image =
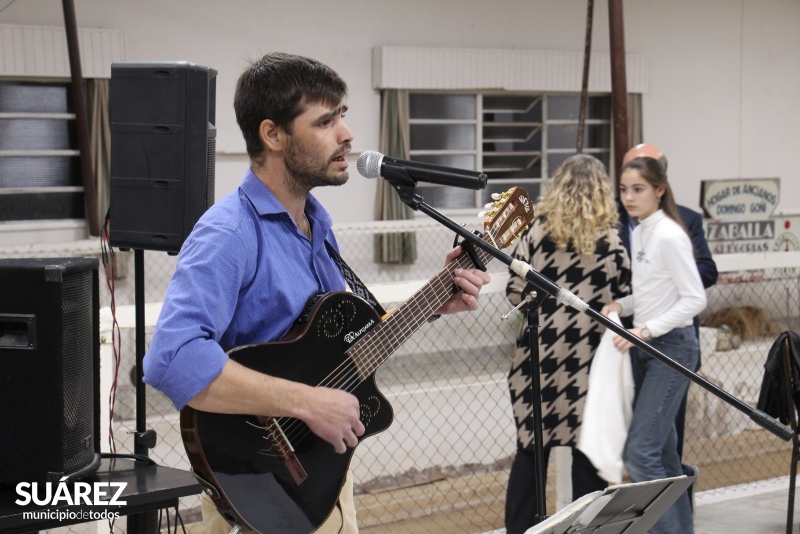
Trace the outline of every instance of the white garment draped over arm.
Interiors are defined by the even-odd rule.
[[[587,393],[578,443],[577,447],[589,458],[601,477],[611,483],[618,484],[622,482],[623,464],[622,455],[632,415],[634,388],[629,352],[621,353],[614,347],[613,338],[616,334],[607,328],[596,351],[591,364]],[[608,317],[620,325],[620,317],[613,311]]]

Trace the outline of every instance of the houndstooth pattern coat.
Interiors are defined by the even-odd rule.
[[[588,382],[591,360],[604,332],[604,327],[586,315],[540,292],[538,344],[539,348],[542,407],[542,438],[544,446],[576,446],[580,429]],[[520,238],[513,252],[514,257],[530,264],[545,277],[575,294],[595,310],[629,293],[631,276],[629,259],[615,229],[609,239],[600,239],[592,256],[583,256],[569,250],[559,251],[551,239],[544,235],[541,216],[535,220],[528,231]],[[516,349],[508,381],[519,446],[530,447],[534,440],[533,425],[529,336],[527,332],[527,322],[523,321],[518,336]],[[506,291],[508,298],[514,306],[520,303],[528,282],[512,273]]]

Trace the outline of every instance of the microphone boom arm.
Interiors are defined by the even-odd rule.
[[[479,247],[508,266],[513,272],[530,282],[539,289],[555,298],[565,306],[571,306],[630,342],[635,346],[691,380],[703,388],[745,414],[757,424],[785,441],[789,441],[795,433],[792,429],[760,410],[754,408],[715,385],[691,370],[673,360],[598,311],[591,308],[588,304],[571,292],[559,286],[541,274],[526,262],[512,258],[478,236],[470,232],[442,214],[426,203],[422,197],[414,192],[414,182],[402,168],[392,166],[391,172],[386,172],[384,176],[400,195],[401,200],[416,211],[420,211],[456,233],[473,246]]]

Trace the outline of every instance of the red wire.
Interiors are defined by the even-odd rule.
[[[121,358],[121,334],[116,315],[115,286],[115,260],[113,250],[110,245],[109,226],[110,219],[107,217],[101,236],[101,247],[107,286],[110,292],[110,308],[112,315],[112,351],[115,363],[114,375],[109,393],[109,425],[108,429],[109,437],[109,446],[112,453],[116,453],[116,443],[114,438],[113,425],[114,411],[116,400],[116,394]],[[109,518],[109,531],[114,534],[115,518]]]
[[[116,315],[115,286],[115,260],[113,251],[108,243],[109,239],[109,234],[108,225],[109,221],[107,218],[102,236],[104,244],[108,246],[109,253],[105,255],[105,246],[103,257],[106,276],[106,282],[110,292],[110,307],[112,315],[112,348],[115,364],[114,376],[109,393],[109,446],[112,453],[117,453],[113,429],[113,420],[120,365],[121,365],[121,335],[118,321]]]

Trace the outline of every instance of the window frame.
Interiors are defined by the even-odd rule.
[[[69,148],[28,148],[0,149],[0,158],[66,158],[68,184],[58,185],[42,185],[32,186],[20,184],[12,185],[0,185],[0,193],[4,203],[27,199],[46,211],[33,218],[16,217],[13,212],[7,217],[0,217],[0,221],[7,225],[30,225],[56,223],[86,225],[84,189],[81,179],[79,158],[80,154],[75,123],[76,117],[73,107],[71,80],[58,78],[38,78],[0,77],[0,82],[4,85],[26,85],[44,87],[56,87],[64,91],[64,99],[65,109],[58,111],[0,111],[0,120],[19,121],[65,121]],[[46,201],[51,198],[61,200],[52,204]]]
[[[556,96],[580,97],[580,93],[561,91],[444,90],[409,90],[409,98],[422,94],[447,95],[471,95],[475,97],[475,119],[434,119],[409,117],[409,130],[415,125],[448,125],[469,124],[475,126],[475,146],[471,149],[408,149],[411,161],[420,156],[450,156],[469,155],[474,156],[475,170],[486,173],[486,157],[484,132],[486,125],[484,121],[485,113],[497,112],[505,110],[486,110],[484,99],[488,96],[529,97],[541,100],[542,111],[541,120],[538,124],[541,137],[541,145],[539,150],[502,151],[498,154],[525,154],[538,155],[542,176],[527,178],[490,178],[486,189],[493,185],[521,186],[535,197],[543,192],[553,169],[549,168],[549,156],[560,154],[577,154],[576,148],[549,148],[549,127],[553,125],[577,125],[580,119],[550,119],[548,111],[549,98]],[[613,147],[613,119],[610,107],[611,94],[604,92],[591,92],[588,98],[603,97],[609,99],[609,112],[605,118],[586,118],[584,128],[596,125],[604,125],[607,131],[608,146],[586,148],[585,137],[583,153],[595,155],[601,159],[607,154],[607,166],[612,165]],[[485,203],[481,196],[486,194],[486,190],[474,191],[473,207],[447,207],[431,203],[435,208],[447,214],[457,216],[474,214],[474,209],[480,209]],[[424,199],[426,189],[445,187],[427,184],[419,191]],[[523,122],[519,125],[537,126],[537,122]],[[536,105],[535,101],[528,109]]]

